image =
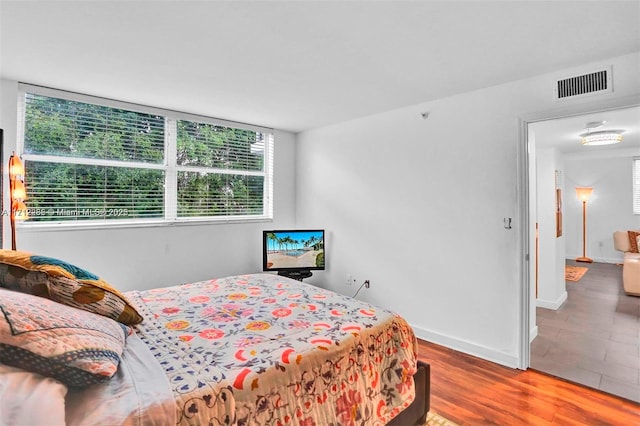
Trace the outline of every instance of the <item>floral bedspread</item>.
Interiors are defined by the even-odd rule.
[[[300,282],[269,274],[257,274],[231,277],[139,292],[128,292],[127,296],[146,319],[134,328],[164,369],[171,383],[176,400],[178,424],[201,425],[384,425],[414,400],[413,374],[416,370],[416,339],[410,326],[398,315],[363,302]]]

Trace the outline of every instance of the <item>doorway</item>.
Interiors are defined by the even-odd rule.
[[[526,120],[527,196],[528,221],[524,231],[527,249],[531,255],[524,293],[529,296],[529,303],[524,304],[528,311],[524,317],[528,322],[526,348],[528,357],[526,366],[579,383],[640,402],[640,388],[637,356],[640,349],[640,336],[637,329],[633,338],[633,327],[639,325],[640,299],[625,295],[621,290],[619,266],[615,264],[619,256],[612,252],[612,232],[618,228],[640,229],[640,216],[608,214],[604,209],[613,192],[607,180],[626,161],[640,153],[640,109],[636,103],[615,107],[595,107],[582,113],[550,114],[546,117]],[[587,228],[589,237],[587,248],[596,261],[582,283],[564,283],[564,264],[579,265],[566,259],[578,257],[582,251],[581,222],[574,187],[592,185],[597,196],[596,182],[600,187],[599,207],[593,199],[593,226]],[[586,123],[604,121],[628,130],[623,144],[613,147],[582,147],[578,135],[583,132]],[[558,190],[561,194],[562,227],[557,224]],[[598,219],[598,214],[607,217],[607,221]],[[537,224],[540,238],[535,238]],[[629,335],[626,339],[621,331],[627,331]],[[537,256],[536,241],[540,246]],[[634,344],[636,359],[632,356]],[[634,122],[629,125],[628,116]],[[623,325],[627,320],[628,330]]]

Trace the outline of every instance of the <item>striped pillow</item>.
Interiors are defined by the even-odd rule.
[[[635,253],[639,253],[639,247],[638,240],[640,236],[640,231],[628,231],[628,234],[630,246],[630,252]]]
[[[0,288],[0,363],[8,365],[56,379],[70,387],[81,387],[109,380],[116,372],[122,356],[127,336],[131,331],[128,327],[108,318],[32,295]]]

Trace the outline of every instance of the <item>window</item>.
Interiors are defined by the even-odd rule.
[[[21,85],[20,137],[22,156],[25,163],[29,218],[28,223],[60,223],[112,224],[160,222],[267,219],[272,217],[272,167],[273,135],[269,129],[178,113],[26,85]]]
[[[640,156],[632,159],[633,169],[633,183],[632,187],[633,193],[633,214],[640,214]]]

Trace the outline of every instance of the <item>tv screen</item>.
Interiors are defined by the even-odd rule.
[[[268,231],[263,231],[263,271],[300,271],[321,270],[325,270],[325,256],[324,247],[325,241],[324,234],[324,230],[272,230]]]

